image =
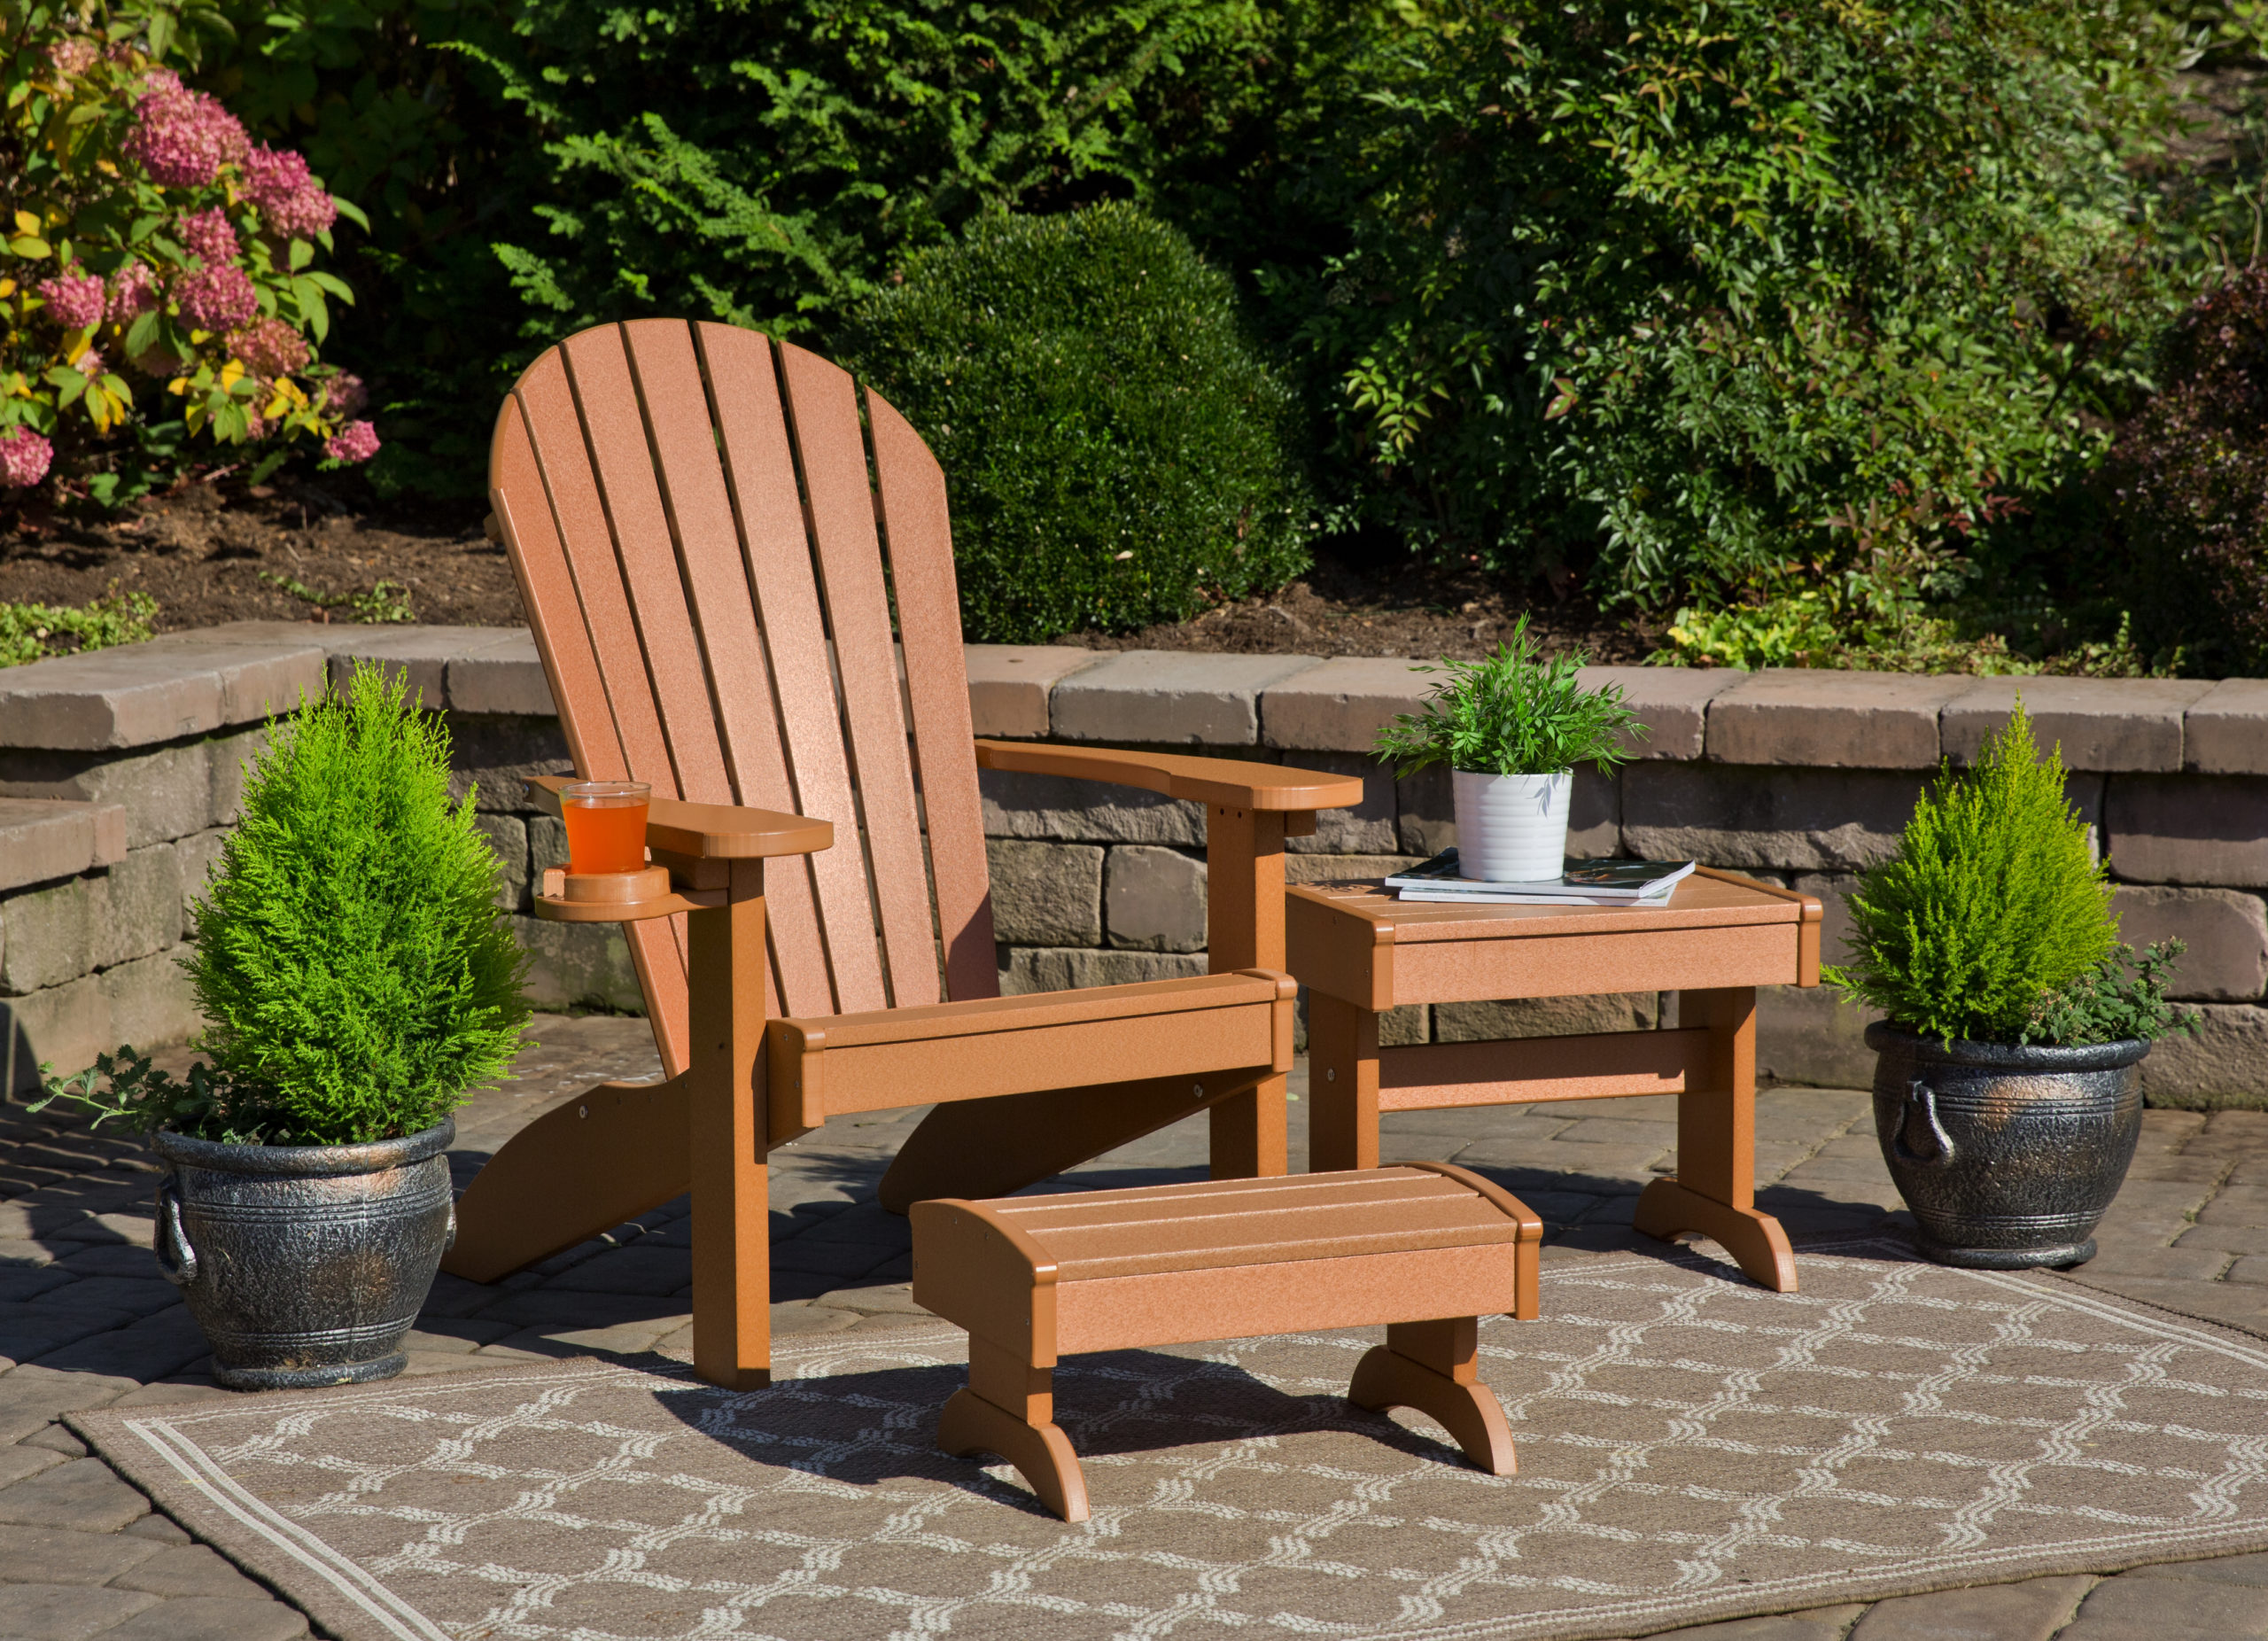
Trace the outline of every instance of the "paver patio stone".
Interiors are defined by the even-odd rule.
[[[39,1641],[74,1641],[104,1633],[142,1610],[156,1604],[160,1598],[143,1592],[62,1583],[0,1583],[0,1636],[37,1637]]]
[[[193,1597],[167,1599],[137,1613],[117,1628],[103,1632],[106,1641],[285,1641],[307,1633],[307,1621],[296,1610],[272,1598],[251,1599]]]
[[[104,1584],[157,1555],[166,1553],[165,1547],[127,1533],[97,1534],[32,1526],[0,1525],[0,1583],[35,1582],[55,1584]]]
[[[1814,1609],[1807,1612],[1750,1618],[1655,1633],[1648,1641],[1841,1641],[1865,1607],[1856,1604]]]
[[[2080,1620],[2140,1626],[2172,1623],[2225,1637],[2268,1637],[2268,1586],[2203,1580],[2137,1579],[2123,1577],[2107,1580],[2094,1589],[2079,1610]]]
[[[2066,1623],[2094,1581],[2085,1575],[2042,1578],[1891,1598],[1873,1605],[1851,1632],[1851,1641],[2047,1641]]]
[[[260,1600],[268,1598],[267,1589],[246,1576],[206,1545],[193,1544],[158,1547],[154,1554],[112,1579],[112,1587],[141,1590],[162,1597],[198,1597]]]
[[[0,1523],[67,1528],[91,1532],[113,1532],[150,1511],[145,1497],[122,1482],[100,1458],[91,1457],[72,1460],[0,1489]]]

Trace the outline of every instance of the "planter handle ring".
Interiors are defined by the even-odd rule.
[[[152,1247],[163,1276],[179,1287],[188,1288],[196,1279],[199,1262],[183,1225],[178,1176],[168,1173],[161,1181],[158,1189],[157,1218]]]
[[[1904,1160],[1935,1166],[1948,1166],[1954,1159],[1955,1145],[1940,1121],[1935,1105],[1934,1090],[1925,1079],[1912,1078],[1895,1141],[1899,1155]]]

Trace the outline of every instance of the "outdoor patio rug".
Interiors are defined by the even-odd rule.
[[[1800,1250],[1801,1294],[1776,1295],[1692,1253],[1548,1263],[1542,1323],[1487,1326],[1483,1373],[1503,1398],[1520,1450],[1518,1476],[1482,1477],[1425,1430],[1349,1409],[1342,1392],[1371,1330],[1074,1357],[1058,1374],[1059,1416],[1085,1461],[1095,1519],[1068,1527],[1037,1511],[1011,1474],[943,1458],[930,1445],[937,1408],[960,1380],[961,1334],[940,1326],[788,1343],[773,1388],[731,1394],[691,1380],[677,1365],[577,1362],[78,1416],[71,1424],[175,1517],[346,1637],[777,1637],[783,1641],[878,1641],[884,1637],[1091,1638],[1277,1633],[1433,1640],[1627,1636],[1759,1612],[2268,1548],[2268,1344],[2047,1277],[1943,1270],[1876,1241]]]

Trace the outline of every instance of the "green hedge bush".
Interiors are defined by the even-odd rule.
[[[1278,280],[1274,299],[1300,310],[1317,400],[1332,403],[1333,497],[1342,519],[1380,525],[1449,558],[1518,572],[1599,561],[1604,590],[1663,604],[1694,585],[1724,590],[1849,564],[1859,538],[1893,536],[1918,580],[1932,544],[1959,544],[2011,496],[2053,486],[2097,455],[2124,397],[2140,391],[2146,342],[2171,310],[2148,180],[2127,162],[2162,130],[2177,41],[2144,10],[2041,0],[1888,0],[1872,6],[1788,6],[1776,0],[1621,0],[1605,8],[1538,0],[1449,0],[1372,99],[1379,117],[1348,125],[1342,206],[1354,247],[1306,278]]]
[[[1231,283],[1203,262],[1182,235],[1128,205],[1108,204],[1049,217],[987,215],[972,224],[961,244],[923,252],[908,261],[904,280],[854,313],[846,356],[922,432],[948,476],[965,633],[977,642],[1037,642],[1085,626],[1118,630],[1189,618],[1208,596],[1235,597],[1281,584],[1307,565],[1311,508],[1286,440],[1293,409],[1291,393],[1241,334]]]

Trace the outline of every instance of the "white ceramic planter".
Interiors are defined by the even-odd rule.
[[[1503,775],[1459,770],[1452,772],[1460,874],[1464,878],[1501,882],[1539,882],[1559,878],[1564,869],[1573,779],[1572,770],[1546,774]]]

